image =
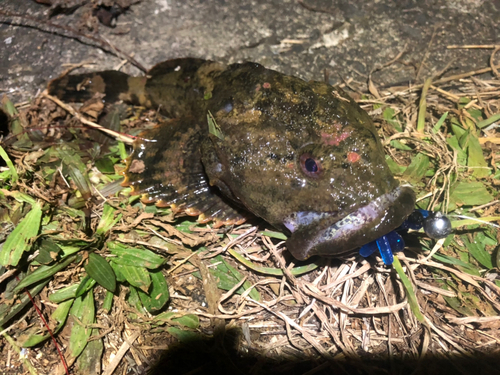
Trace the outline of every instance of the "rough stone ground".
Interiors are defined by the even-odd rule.
[[[500,0],[450,0],[422,1],[410,0],[392,1],[388,0],[357,2],[346,0],[248,0],[238,1],[216,0],[146,0],[134,6],[118,19],[118,25],[114,30],[101,25],[99,34],[147,67],[170,58],[191,56],[217,60],[225,62],[254,61],[274,69],[308,79],[323,80],[326,70],[332,85],[353,78],[354,88],[366,90],[367,75],[375,68],[382,66],[403,51],[398,69],[376,71],[372,78],[376,85],[419,81],[448,67],[451,72],[462,72],[486,66],[491,51],[484,49],[446,49],[450,45],[482,45],[499,43]],[[50,80],[64,70],[63,64],[87,61],[95,62],[98,68],[112,68],[120,62],[118,58],[93,46],[85,45],[73,39],[40,31],[36,28],[20,27],[2,23],[0,27],[0,92],[7,92],[14,100],[30,98]],[[0,9],[47,20],[46,7],[31,1],[1,0]],[[55,23],[77,27],[82,7],[71,16],[61,15],[50,19]],[[136,69],[127,64],[123,70],[138,73]],[[10,17],[0,17],[5,21]]]

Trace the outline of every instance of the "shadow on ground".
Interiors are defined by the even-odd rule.
[[[327,360],[319,356],[313,359],[301,358],[270,357],[254,351],[246,351],[238,348],[242,334],[240,329],[230,329],[215,335],[209,339],[200,336],[172,346],[169,350],[165,351],[157,361],[155,366],[146,373],[150,375],[171,374],[206,374],[210,373],[225,374],[271,374],[275,375],[284,374],[289,375],[308,374],[368,374],[372,375],[393,374],[415,375],[420,374],[432,375],[457,374],[475,374],[480,375],[500,374],[499,362],[500,358],[497,354],[488,355],[480,354],[471,357],[455,356],[440,357],[432,356],[427,356],[422,359],[412,358],[408,356],[391,358],[384,357],[369,353],[360,354],[358,358],[350,358],[343,355],[332,356],[332,360]]]

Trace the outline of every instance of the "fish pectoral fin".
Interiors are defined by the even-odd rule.
[[[154,203],[158,206],[165,207],[170,206],[175,213],[184,213],[191,216],[198,216],[201,223],[213,221],[215,227],[223,225],[240,224],[246,220],[245,216],[232,206],[221,194],[218,188],[210,185],[201,160],[199,145],[206,133],[190,119],[177,119],[163,123],[156,127],[141,133],[135,142],[133,151],[127,160],[127,167],[123,173],[125,178],[122,186],[131,186],[133,195],[142,195],[141,201],[147,204]]]

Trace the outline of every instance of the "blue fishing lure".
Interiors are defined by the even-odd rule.
[[[421,209],[417,209],[405,220],[401,226],[385,235],[361,247],[359,253],[363,257],[369,256],[378,250],[385,265],[391,265],[393,262],[393,251],[403,251],[405,245],[404,241],[399,232],[406,233],[409,229],[416,230],[423,228],[426,234],[430,237],[436,239],[446,238],[452,231],[451,221],[439,211],[434,212]]]

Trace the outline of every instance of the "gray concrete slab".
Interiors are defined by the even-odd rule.
[[[417,71],[427,52],[427,58],[418,78],[422,79],[445,68],[449,62],[453,73],[477,69],[487,65],[491,50],[477,49],[446,49],[451,44],[500,44],[500,0],[405,0],[397,1],[385,0],[363,1],[341,0],[243,0],[239,1],[219,0],[143,0],[118,18],[118,26],[114,30],[100,25],[99,34],[114,45],[131,55],[147,67],[170,58],[191,56],[228,62],[249,61],[259,62],[267,67],[308,79],[323,80],[325,70],[329,71],[329,80],[333,85],[351,77],[360,89],[366,88],[367,75],[371,70],[388,62],[404,50],[400,63],[373,75],[374,82],[381,85],[415,80]],[[112,68],[119,63],[120,59],[93,46],[84,45],[77,40],[41,31],[32,27],[24,27],[1,23],[0,28],[0,93],[7,93],[16,100],[29,99],[50,80],[64,70],[63,64],[92,61],[97,64],[96,69]],[[0,10],[15,12],[47,21],[47,8],[32,1],[4,0],[0,2]],[[49,21],[78,28],[83,11],[82,7],[71,15],[59,15]],[[138,70],[127,64],[122,70],[137,74]],[[12,22],[12,17],[0,16],[3,22]]]

